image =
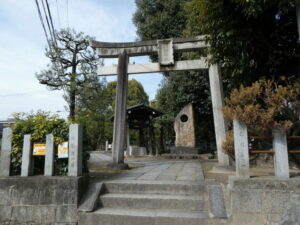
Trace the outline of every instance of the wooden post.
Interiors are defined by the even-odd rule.
[[[222,108],[224,105],[223,87],[222,82],[219,66],[215,64],[214,65],[210,65],[209,70],[210,89],[211,93],[212,104],[214,121],[217,150],[218,160],[219,164],[224,165],[230,165],[229,156],[222,151],[222,144],[225,139],[226,134],[226,130],[225,119],[222,110]]]
[[[249,169],[250,171],[249,162],[249,156],[248,137],[247,128],[246,124],[240,121],[236,120],[233,121],[234,135],[234,146],[235,154],[236,172],[236,176],[239,177],[245,178],[249,178],[250,176]]]
[[[149,133],[150,143],[151,151],[151,155],[158,155],[157,151],[156,150],[156,145],[155,134],[153,125],[152,120],[150,120],[149,125]]]
[[[139,144],[141,147],[145,147],[146,146],[145,142],[144,133],[144,129],[143,128],[139,128]]]
[[[274,161],[274,169],[275,175],[276,177],[285,178],[289,178],[289,166],[288,155],[287,140],[286,133],[285,129],[277,128],[279,129],[273,129],[272,131],[273,137],[273,141]]]
[[[119,55],[118,62],[118,72],[117,87],[115,105],[114,119],[113,140],[112,154],[113,158],[113,163],[108,165],[109,168],[125,169],[128,168],[128,164],[124,164],[124,146],[126,146],[126,117],[127,103],[128,81],[128,75],[127,71],[128,65],[128,56],[124,50],[123,53]]]
[[[10,166],[11,156],[10,158],[12,147],[12,129],[10,128],[4,128],[3,131],[2,142],[1,146],[0,169],[0,177],[3,176],[9,176],[10,174]]]

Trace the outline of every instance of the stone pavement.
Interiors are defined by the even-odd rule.
[[[159,160],[157,161],[134,161],[129,163],[141,163],[145,165],[143,166],[129,171],[121,174],[117,179],[126,180],[153,180],[176,181],[203,181],[204,179],[203,173],[200,162],[195,160],[183,161],[173,161]]]

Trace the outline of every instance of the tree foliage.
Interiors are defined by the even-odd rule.
[[[300,120],[300,83],[298,82],[291,83],[283,77],[279,81],[275,82],[274,80],[261,80],[254,82],[251,86],[247,87],[241,85],[239,89],[235,89],[231,92],[230,97],[226,99],[226,105],[223,110],[225,116],[231,121],[235,119],[242,121],[248,126],[248,132],[252,135],[265,136],[270,134],[271,129],[280,127],[287,129],[287,133],[291,135],[299,135],[300,129],[299,130]],[[226,138],[222,146],[224,152],[234,158],[234,143],[233,132],[231,129],[227,131]],[[295,162],[299,164],[299,159],[292,154],[291,157]],[[289,143],[289,148],[295,147],[293,143]],[[265,141],[261,143],[261,145],[266,145]],[[251,146],[256,143],[252,141]]]
[[[225,78],[230,79],[230,85],[237,88],[240,84],[249,85],[263,76],[277,79],[281,76],[299,76],[299,63],[300,59],[298,37],[297,31],[295,1],[287,0],[262,1],[258,0],[247,1],[241,0],[189,0],[186,4],[185,8],[187,13],[187,25],[184,34],[190,36],[205,34],[209,35],[208,40],[211,46],[210,52],[212,57],[211,62],[216,62],[221,64],[223,68],[223,74]]]
[[[222,67],[223,80],[226,96],[234,88],[238,88],[241,84],[248,86],[263,77],[270,79],[277,79],[282,76],[286,76],[291,80],[296,80],[299,75],[299,43],[297,44],[297,32],[295,6],[295,2],[291,0],[262,1],[258,0],[245,1],[241,0],[179,0],[173,1],[147,0],[136,1],[137,10],[134,16],[134,22],[137,27],[138,34],[141,40],[157,39],[175,37],[203,35],[209,35],[207,40],[210,44],[210,63],[219,63]],[[200,125],[204,134],[208,131],[213,131],[211,104],[207,74],[200,72],[167,73],[157,95],[155,104],[163,111],[168,113],[163,118],[171,123],[175,115],[183,105],[191,102],[194,103],[199,120],[197,124],[204,119],[204,124]],[[191,59],[196,55],[186,54],[178,57],[184,59]],[[173,129],[170,125],[168,129]]]
[[[176,72],[164,73],[164,78],[157,93],[155,102],[151,105],[165,113],[162,117],[158,118],[158,124],[155,126],[163,126],[166,132],[164,132],[166,140],[174,141],[174,132],[173,125],[174,119],[177,114],[186,104],[193,103],[195,114],[199,119],[196,125],[200,128],[200,132],[201,139],[206,139],[209,143],[215,137],[209,131],[213,131],[211,103],[209,89],[208,75],[206,71],[188,71],[184,72]],[[144,0],[140,1],[136,1],[137,6],[137,10],[134,16],[134,21],[137,27],[137,32],[141,40],[160,39],[174,37],[182,37],[186,24],[185,10],[184,6],[187,0],[164,1],[156,0]],[[196,55],[186,54],[184,55],[175,55],[176,59],[190,59]],[[155,61],[155,56],[151,58]],[[205,123],[204,121],[210,121],[209,123]]]
[[[142,85],[142,84],[134,79],[128,81],[128,91],[127,102],[127,106],[131,106],[141,103],[149,104],[149,98]],[[111,107],[114,111],[115,107],[115,101],[117,86],[117,81],[111,81],[113,82],[109,82],[107,86],[107,93],[109,97],[111,100]]]
[[[133,21],[137,28],[137,33],[141,40],[151,40],[167,38],[176,37],[180,37],[183,30],[185,26],[185,13],[182,7],[183,3],[187,0],[136,0],[137,11],[133,14]]]
[[[257,129],[259,128],[263,130],[270,129],[274,127],[282,127],[288,129],[296,122],[300,120],[300,82],[289,84],[284,78],[279,82],[264,80],[260,80],[254,83],[249,87],[244,87],[242,84],[239,89],[235,89],[231,92],[230,97],[226,99],[226,105],[223,110],[226,117],[232,120],[235,119],[242,121],[248,125]]]
[[[84,126],[84,130],[85,134],[84,139],[84,144],[88,150],[94,150],[100,147],[101,143],[103,144],[107,139],[110,143],[112,141],[113,125],[111,118],[113,114],[115,107],[115,101],[117,81],[114,81],[106,83],[105,82],[101,82],[97,79],[93,80],[95,81],[90,82],[84,86],[79,93],[77,99],[77,103],[78,107],[76,113],[76,121]],[[133,79],[128,81],[128,106],[130,106],[141,103],[149,103],[148,96],[144,90],[142,84],[137,81]]]
[[[68,125],[65,120],[60,118],[56,115],[50,115],[50,113],[40,111],[35,114],[33,113],[28,114],[20,113],[14,114],[13,119],[13,133],[12,140],[11,165],[11,170],[12,174],[19,174],[21,169],[22,158],[22,154],[23,138],[25,134],[31,134],[31,139],[32,143],[45,143],[46,139],[46,135],[52,133],[54,137],[54,142],[56,146],[61,143],[68,140]],[[64,161],[56,159],[55,164],[56,174],[66,174],[67,170],[67,163]],[[43,164],[41,158],[35,157],[35,173],[41,173],[43,168]]]
[[[51,60],[51,64],[48,65],[46,69],[36,74],[38,79],[41,84],[45,84],[51,90],[64,90],[66,95],[66,99],[68,103],[70,112],[69,116],[71,120],[75,120],[76,97],[79,93],[79,89],[83,87],[87,83],[94,79],[96,75],[96,68],[97,64],[95,52],[92,48],[89,47],[89,42],[92,38],[80,32],[78,34],[75,30],[69,29],[63,29],[60,31],[55,33],[55,35],[57,42],[50,42],[50,48],[46,49],[46,56]]]

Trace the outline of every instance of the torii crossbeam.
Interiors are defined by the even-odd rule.
[[[216,138],[219,163],[223,165],[229,165],[229,158],[222,150],[221,146],[224,139],[226,130],[225,121],[222,110],[224,104],[223,95],[222,81],[219,68],[216,64],[209,66],[205,57],[195,60],[174,61],[174,52],[183,52],[196,51],[209,46],[205,40],[207,36],[198,36],[189,38],[174,38],[158,40],[136,42],[118,43],[91,41],[90,46],[95,48],[98,55],[102,58],[118,58],[118,65],[107,67],[98,67],[98,76],[118,75],[114,121],[113,144],[113,163],[110,165],[114,168],[125,168],[128,166],[124,162],[124,151],[126,144],[126,110],[127,100],[128,78],[128,74],[135,74],[174,71],[190,70],[209,69],[210,85],[213,109],[214,121]],[[146,64],[129,64],[129,57],[134,56],[154,55],[158,55],[158,62]]]

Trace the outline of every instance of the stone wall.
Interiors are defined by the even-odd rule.
[[[236,225],[241,225],[245,224],[250,225],[264,224],[269,225],[284,225],[282,224],[291,225],[300,224],[300,177],[290,179],[262,178],[240,179],[232,178],[229,185],[231,192],[231,214],[229,224]]]
[[[53,177],[35,176],[33,177],[16,177],[0,178],[0,223],[7,224],[4,222],[9,222],[9,224],[22,224],[26,223],[31,224],[77,224],[77,208],[81,197],[88,184],[88,177]]]

